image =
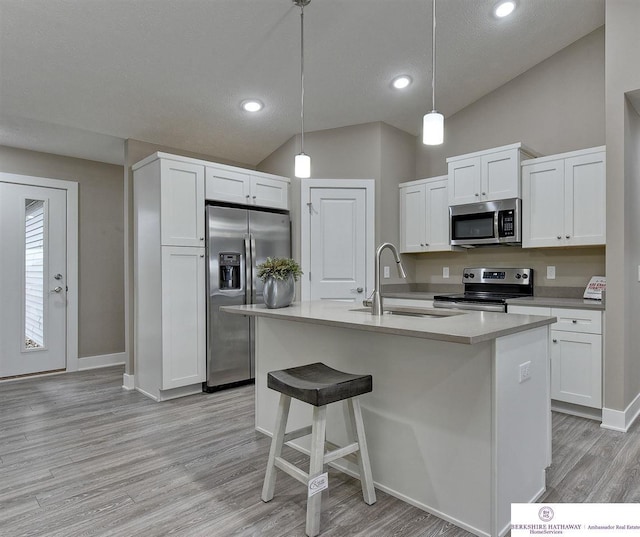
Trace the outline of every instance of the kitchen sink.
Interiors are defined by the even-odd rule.
[[[405,316],[412,317],[444,318],[463,314],[466,312],[453,311],[431,308],[406,307],[392,306],[392,307],[383,307],[383,315]],[[362,307],[349,310],[355,312],[362,312],[371,313],[371,307]]]

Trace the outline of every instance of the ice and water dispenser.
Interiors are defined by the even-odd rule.
[[[219,254],[219,289],[241,289],[241,279],[240,275],[241,265],[240,261],[241,257],[241,253],[234,253],[224,252]]]

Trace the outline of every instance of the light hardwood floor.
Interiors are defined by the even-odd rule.
[[[104,369],[0,383],[0,537],[180,536],[185,537],[231,536],[304,537],[305,491],[300,484],[280,471],[274,500],[266,504],[259,500],[270,439],[254,431],[253,385],[156,404],[138,393],[122,390],[122,367]],[[593,421],[557,414],[553,419],[554,463],[548,471],[546,502],[640,502],[640,428],[637,424],[626,434],[603,430]],[[438,518],[378,491],[378,502],[371,507],[363,503],[359,482],[338,472],[330,472],[330,492],[323,511],[323,537],[406,537],[431,536],[462,537],[470,534]],[[287,448],[290,460],[301,460],[299,454]]]

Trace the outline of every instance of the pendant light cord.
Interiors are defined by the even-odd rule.
[[[432,18],[433,23],[432,38],[432,111],[436,111],[435,102],[435,82],[436,60],[436,0],[432,0],[432,11],[433,9]]]
[[[301,153],[304,153],[304,6],[301,2],[300,6],[301,10],[300,14],[301,26]]]

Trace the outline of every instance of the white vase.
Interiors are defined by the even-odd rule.
[[[289,306],[293,300],[295,291],[295,279],[291,273],[287,278],[281,280],[271,277],[267,277],[264,287],[263,293],[265,306],[270,309],[275,309]]]

